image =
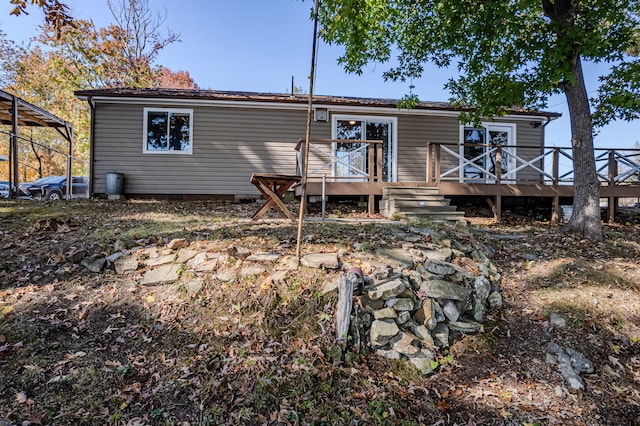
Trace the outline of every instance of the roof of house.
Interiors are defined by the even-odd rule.
[[[81,99],[87,99],[93,97],[126,98],[136,97],[145,98],[165,99],[170,98],[188,100],[214,100],[248,102],[272,102],[298,104],[308,104],[308,94],[285,94],[250,92],[207,90],[196,90],[151,88],[111,88],[109,89],[83,90],[75,91],[74,94]],[[341,96],[313,95],[313,103],[322,105],[361,106],[387,108],[396,108],[398,103],[397,99],[351,97]],[[446,102],[420,101],[415,105],[413,109],[463,111],[471,109],[457,107],[450,103]],[[509,110],[509,114],[524,115],[537,115],[553,119],[560,117],[561,113],[534,111],[516,107]]]

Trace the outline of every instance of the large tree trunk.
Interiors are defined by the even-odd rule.
[[[593,132],[592,119],[587,92],[584,82],[580,56],[576,56],[573,65],[573,72],[574,82],[566,84],[564,90],[568,103],[570,115],[572,138],[574,178],[574,200],[572,216],[565,227],[566,231],[581,233],[585,237],[592,240],[602,240],[602,232],[600,212],[600,183],[597,176],[593,142]]]

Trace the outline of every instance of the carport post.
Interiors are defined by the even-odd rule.
[[[66,128],[68,136],[68,143],[69,149],[67,157],[67,178],[66,195],[66,199],[69,200],[72,198],[72,184],[73,186],[72,177],[73,173],[72,170],[73,160],[72,162],[73,154],[73,128],[67,125]]]
[[[9,190],[10,198],[18,198],[19,192],[19,168],[18,161],[19,157],[18,152],[19,148],[18,143],[18,100],[15,94],[12,98],[12,133],[11,138],[12,156],[11,161],[13,170],[9,172],[14,176],[10,180],[10,186]]]

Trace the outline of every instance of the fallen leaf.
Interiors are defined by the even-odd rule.
[[[149,294],[146,298],[147,303],[151,303],[155,302],[155,296],[153,294]]]
[[[451,404],[447,401],[445,400],[439,400],[437,404],[437,408],[440,412],[444,413],[448,412],[451,408]]]
[[[2,315],[4,316],[8,316],[9,315],[14,311],[14,307],[10,305],[9,306],[5,306],[2,311]]]
[[[21,404],[23,404],[27,402],[28,400],[28,396],[27,398],[26,392],[22,391],[16,395],[16,401]]]

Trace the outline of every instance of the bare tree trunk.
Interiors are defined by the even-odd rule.
[[[580,233],[590,240],[602,240],[602,232],[600,212],[600,183],[597,176],[593,140],[593,132],[592,119],[587,92],[584,82],[580,56],[576,56],[573,65],[573,72],[574,82],[565,84],[564,90],[568,103],[570,115],[572,138],[574,178],[574,200],[572,216],[565,227],[566,231]]]

